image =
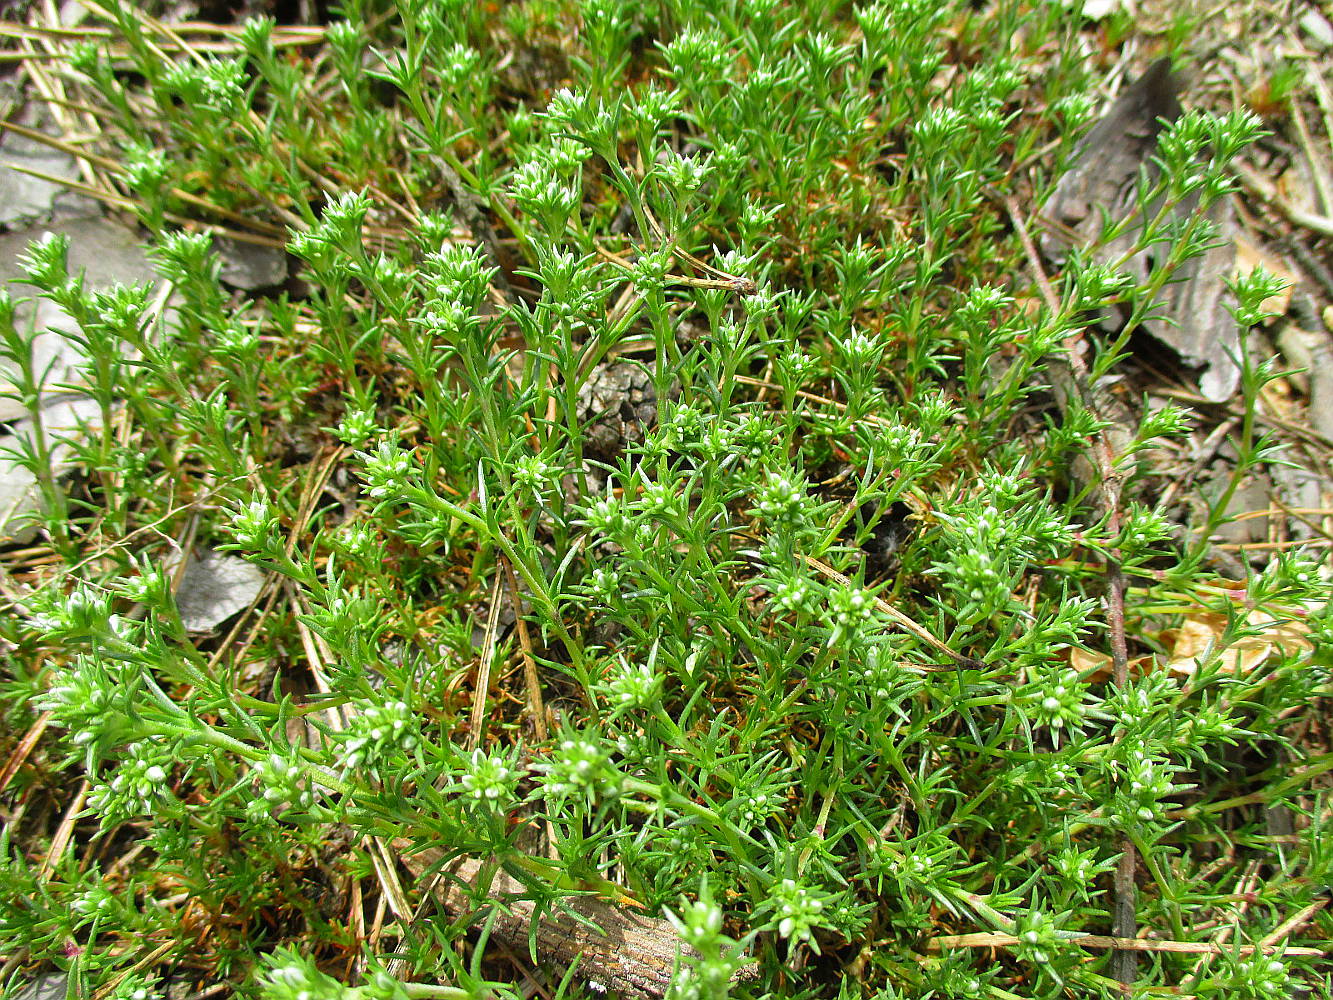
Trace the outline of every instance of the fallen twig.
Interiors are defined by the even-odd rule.
[[[1105,554],[1106,579],[1105,606],[1114,687],[1121,689],[1128,685],[1128,657],[1124,611],[1125,578],[1116,549]],[[1112,925],[1117,940],[1135,940],[1137,851],[1131,837],[1122,835],[1121,852],[1113,878]],[[1116,469],[1117,454],[1109,433],[1104,429],[1098,432],[1090,449],[1099,475],[1098,483],[1106,513],[1107,531],[1114,536],[1120,530],[1121,478]],[[1018,204],[1011,195],[1002,195],[1001,200],[1020,240],[1035,280],[1052,315],[1060,315],[1061,304],[1042,266],[1039,254],[1029,234]],[[1067,363],[1072,376],[1070,389],[1081,397],[1084,406],[1106,429],[1112,422],[1104,420],[1080,350],[1083,332],[1078,331],[1066,338]],[[1111,959],[1111,974],[1127,994],[1136,978],[1137,955],[1134,950],[1117,948]]]

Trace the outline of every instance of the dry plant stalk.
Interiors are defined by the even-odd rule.
[[[599,935],[587,924],[564,912],[548,912],[537,922],[536,949],[539,960],[565,969],[577,962],[580,973],[586,979],[634,1000],[663,1000],[669,986],[677,954],[696,957],[697,953],[682,941],[669,921],[638,914],[588,895],[567,900],[570,909],[603,931]],[[519,954],[527,952],[535,903],[523,898],[525,887],[502,869],[495,873],[488,896],[507,905],[495,919],[491,935]],[[447,912],[456,914],[468,911],[472,905],[461,884],[473,882],[484,866],[474,859],[461,859],[446,866],[442,878],[435,879],[431,891]],[[445,855],[442,850],[434,849],[403,856],[403,861],[419,881]],[[411,845],[401,839],[395,845],[405,851]]]
[[[1199,942],[1135,938],[1121,938],[1101,935],[1085,934],[1069,938],[1068,942],[1082,948],[1107,950],[1111,949],[1135,952],[1216,955],[1235,953],[1246,956],[1259,952],[1268,953],[1280,952],[1284,955],[1323,958],[1327,951],[1317,948],[1283,946],[1276,941],[1263,941],[1256,945],[1227,945],[1209,941]],[[998,932],[979,932],[969,934],[940,936],[930,940],[926,949],[932,953],[952,948],[1000,948],[1011,947],[1021,942],[1016,935]]]

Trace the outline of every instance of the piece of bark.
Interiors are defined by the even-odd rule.
[[[1164,121],[1174,120],[1182,112],[1177,96],[1178,80],[1170,71],[1170,59],[1159,59],[1125,90],[1079,143],[1069,169],[1061,178],[1045,208],[1045,215],[1064,230],[1045,235],[1041,248],[1050,256],[1061,256],[1071,243],[1094,238],[1100,229],[1100,208],[1119,218],[1133,208],[1134,183],[1142,166],[1149,163]],[[1126,234],[1123,250],[1128,250],[1135,236]]]
[[[586,980],[634,1000],[664,1000],[678,954],[697,958],[697,952],[682,941],[669,920],[641,915],[589,895],[567,899],[568,908],[603,931],[599,935],[585,922],[558,910],[546,911],[539,921],[536,934],[537,958],[563,970],[578,962],[579,973]],[[493,923],[492,936],[519,953],[527,953],[535,903],[523,897],[528,893],[520,882],[500,868],[491,881],[488,896],[506,904]],[[433,879],[432,893],[449,914],[467,913],[474,905],[462,885],[473,883],[483,866],[474,859],[460,859],[445,866],[442,878]],[[445,856],[439,848],[408,855],[410,842],[401,839],[394,844],[403,852],[403,862],[419,881]],[[755,967],[751,964],[737,974],[737,978]]]
[[[1333,328],[1333,306],[1324,313],[1325,330],[1319,331],[1312,337],[1311,350],[1309,403],[1309,420],[1312,428],[1327,437],[1333,438],[1333,340],[1329,337]]]
[[[1163,124],[1180,117],[1179,80],[1170,71],[1170,59],[1161,59],[1124,90],[1104,116],[1080,142],[1068,171],[1059,181],[1043,212],[1051,227],[1041,240],[1042,252],[1055,263],[1062,265],[1071,247],[1092,245],[1101,235],[1103,214],[1113,220],[1126,219],[1135,209],[1140,175],[1156,178],[1161,171],[1153,159]],[[1220,402],[1231,398],[1239,382],[1239,370],[1234,360],[1239,344],[1237,325],[1227,306],[1233,302],[1225,281],[1235,271],[1237,226],[1232,202],[1224,196],[1211,205],[1206,216],[1214,228],[1213,244],[1204,254],[1180,265],[1161,294],[1161,312],[1143,323],[1144,330],[1173,349],[1188,365],[1203,368],[1199,387],[1205,398]],[[1155,262],[1152,246],[1127,257],[1142,238],[1141,226],[1131,226],[1115,240],[1095,247],[1092,255],[1101,263],[1123,262],[1120,267],[1138,284],[1145,283]],[[1181,220],[1198,212],[1198,196],[1194,193],[1172,208],[1172,214]],[[1118,327],[1119,316],[1103,315],[1103,326]],[[1149,205],[1141,223],[1157,215],[1157,205]]]

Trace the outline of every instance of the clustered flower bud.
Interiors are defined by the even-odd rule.
[[[590,801],[598,792],[609,797],[620,793],[620,776],[601,741],[588,737],[572,737],[561,740],[550,762],[539,766],[537,770],[544,772],[543,787],[550,796],[557,798],[581,797]]]
[[[479,747],[471,755],[467,769],[461,777],[460,783],[466,795],[479,802],[496,803],[505,802],[512,797],[520,774],[501,755],[489,754]]]
[[[360,769],[376,777],[392,762],[417,748],[421,740],[416,721],[405,701],[393,701],[383,704],[363,701],[357,705],[357,710],[344,733],[341,754],[342,766],[349,771]]]
[[[136,817],[157,815],[163,812],[176,801],[167,782],[169,755],[162,747],[145,741],[131,743],[126,749],[125,756],[109,781],[95,784],[89,796],[89,805],[101,818],[105,828]]]

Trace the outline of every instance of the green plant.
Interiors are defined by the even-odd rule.
[[[666,912],[695,953],[679,958],[672,995],[1118,996],[1103,948],[1123,893],[1111,875],[1130,849],[1142,864],[1138,926],[1184,946],[1205,944],[1219,921],[1250,945],[1314,899],[1328,872],[1321,776],[1333,763],[1289,741],[1282,721],[1327,690],[1328,596],[1317,564],[1290,555],[1239,588],[1214,576],[1204,558],[1225,497],[1184,547],[1146,499],[1098,507],[1106,483],[1071,478],[1071,459],[1102,447],[1103,420],[1078,398],[1058,409],[1051,390],[1090,310],[1127,303],[1125,331],[1091,347],[1087,389],[1112,373],[1174,272],[1212,239],[1202,212],[1229,189],[1225,164],[1258,133],[1251,117],[1188,114],[1162,136],[1160,182],[1144,181],[1131,216],[1102,232],[1163,249],[1143,282],[1075,255],[1047,305],[1031,305],[1001,202],[1021,185],[1017,165],[1064,123],[1033,96],[1079,86],[1041,81],[1037,51],[994,40],[1063,30],[1063,7],[874,2],[848,13],[828,3],[526,3],[492,27],[462,3],[348,4],[318,42],[291,43],[271,20],[247,21],[225,55],[171,51],[170,30],[124,4],[110,21],[120,48],[71,50],[67,75],[102,93],[98,107],[174,298],[173,313],[150,317],[144,288],[91,292],[67,269],[59,242],[29,251],[29,280],[74,316],[101,427],[76,446],[87,477],[73,489],[57,478],[39,434],[21,454],[43,492],[38,524],[59,560],[16,601],[5,693],[15,729],[51,713],[39,754],[52,786],[83,776],[90,789],[70,853],[34,873],[50,834],[22,823],[0,852],[2,950],[76,972],[92,989],[150,990],[129,949],[149,941],[159,967],[267,997],[509,995],[499,958],[530,942],[494,942],[485,878],[468,887],[470,910],[412,921],[389,858],[435,846],[516,878],[542,915],[584,896]],[[266,602],[226,639],[191,635],[182,621],[165,538],[234,551],[267,574]],[[1283,977],[1314,977],[1305,944],[1327,935],[1327,916],[1316,911],[1285,952],[1233,950],[1202,966],[1188,947],[1152,952],[1135,988],[1266,996]],[[177,228],[185,215],[280,242],[300,264],[305,294],[235,302],[224,292],[209,237]],[[1223,618],[1214,646],[1187,678],[1169,670],[1163,628],[1206,610]],[[1145,447],[1188,431],[1191,416],[1176,408],[1152,414],[1109,468],[1129,498]],[[43,378],[8,296],[0,304],[0,339],[34,419]],[[506,74],[564,19],[579,29],[553,38],[570,76],[549,93]],[[1238,477],[1273,454],[1252,419],[1269,370],[1246,363]],[[1227,657],[1278,621],[1308,632],[1241,670]],[[1144,657],[1139,676],[1109,682],[1094,655],[1127,638]],[[1254,321],[1272,283],[1256,274],[1235,283],[1240,318]],[[1265,835],[1265,810],[1283,808],[1309,819],[1281,843]],[[90,862],[130,837],[144,848],[110,871]],[[1125,621],[1108,621],[1103,599],[1122,573]],[[367,935],[365,896],[384,892],[385,906]],[[1232,891],[1252,865],[1272,876]],[[43,687],[35,706],[8,694]]]

